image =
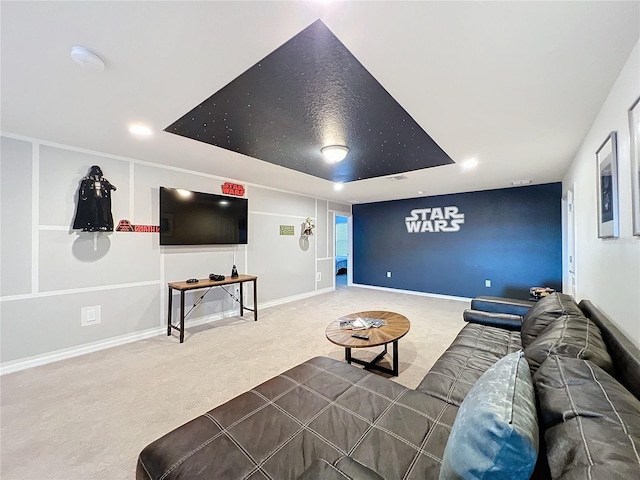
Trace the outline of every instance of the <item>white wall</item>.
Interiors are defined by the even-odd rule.
[[[563,180],[563,188],[565,192],[573,186],[575,190],[577,299],[590,299],[625,332],[634,343],[640,346],[640,237],[632,235],[630,140],[628,110],[640,94],[640,41],[632,52]],[[597,228],[596,165],[595,152],[612,131],[617,131],[618,139],[619,210],[619,238],[599,240]],[[569,291],[568,278],[564,279],[564,290]]]
[[[179,187],[204,192],[221,193],[221,186],[227,179],[32,139],[6,133],[1,137],[0,178],[0,366],[3,373],[73,355],[166,332],[167,282],[183,280],[191,277],[206,278],[209,273],[230,274],[234,260],[240,272],[258,275],[258,303],[260,308],[319,293],[333,287],[331,282],[316,282],[316,272],[324,270],[327,254],[327,201],[252,185],[245,186],[249,203],[249,245],[229,246],[159,247],[158,234],[119,232],[93,234],[71,229],[79,182],[93,164],[100,165],[106,178],[118,188],[113,194],[112,209],[115,224],[123,218],[134,224],[159,225],[158,204],[159,186]],[[195,324],[237,315],[237,306],[222,289],[213,289],[193,312],[187,324]],[[101,324],[80,326],[81,307],[101,306]],[[301,225],[308,216],[317,221],[315,235],[301,240]],[[185,303],[188,309],[204,291],[187,292]],[[295,236],[280,236],[279,225],[294,225]],[[252,292],[249,283],[245,293],[251,304]],[[174,301],[174,319],[177,319],[178,302]],[[350,206],[338,205],[340,209],[350,212]]]

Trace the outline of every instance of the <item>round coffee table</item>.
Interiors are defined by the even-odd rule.
[[[346,315],[333,321],[327,326],[325,334],[328,340],[335,344],[345,348],[345,356],[347,363],[357,363],[365,366],[365,369],[374,369],[398,377],[398,340],[408,333],[411,324],[408,319],[402,315],[394,312],[384,311],[364,311]],[[383,320],[388,324],[377,328],[370,328],[366,330],[359,330],[343,329],[339,326],[341,321],[354,320],[359,317]],[[384,345],[384,350],[370,362],[351,357],[351,348],[366,348]],[[387,343],[393,343],[393,368],[389,369],[376,364],[387,354]],[[353,337],[352,334],[361,334],[369,336],[368,340]]]

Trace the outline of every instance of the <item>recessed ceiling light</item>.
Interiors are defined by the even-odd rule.
[[[335,191],[339,191],[342,190],[344,185],[341,183],[334,183],[334,185],[333,187]]]
[[[469,170],[473,169],[477,166],[479,162],[478,162],[477,158],[473,157],[466,160],[461,163],[461,166],[463,170]]]
[[[148,136],[152,135],[152,131],[149,127],[142,125],[139,124],[129,125],[129,132],[132,134],[140,136]]]
[[[418,191],[417,193],[421,195],[424,194],[424,191]]]

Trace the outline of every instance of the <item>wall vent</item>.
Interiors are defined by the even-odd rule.
[[[389,177],[385,177],[387,178],[387,180],[395,181],[404,180],[408,178],[406,175],[404,175],[400,174],[402,175],[397,175]]]

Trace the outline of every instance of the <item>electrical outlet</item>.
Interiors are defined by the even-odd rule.
[[[491,280],[487,279],[486,281],[485,279],[485,287],[489,287],[487,288],[491,287]]]
[[[81,326],[86,326],[93,325],[101,323],[101,305],[96,305],[98,306],[81,307]]]
[[[321,272],[317,272],[316,275],[316,281],[319,282],[321,281]]]
[[[391,271],[387,271],[387,278],[391,278],[392,276],[392,275]]]

